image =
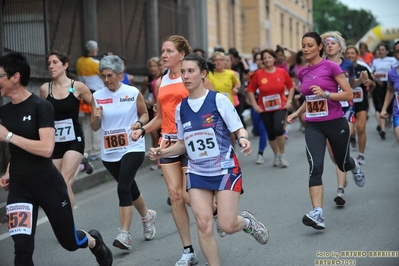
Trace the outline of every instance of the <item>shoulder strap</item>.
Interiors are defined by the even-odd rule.
[[[71,86],[69,87],[74,88],[74,86],[75,80],[71,79]]]
[[[53,81],[52,81],[48,83],[48,96],[49,94],[52,98],[53,97],[52,93],[52,89]]]

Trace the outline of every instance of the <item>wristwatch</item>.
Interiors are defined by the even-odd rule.
[[[324,91],[325,93],[325,98],[328,99],[330,95],[330,92],[328,91]]]

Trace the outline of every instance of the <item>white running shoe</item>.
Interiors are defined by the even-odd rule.
[[[302,221],[304,225],[314,227],[312,228],[319,229],[325,229],[324,217],[317,211],[313,211],[313,210],[309,212],[309,214],[304,215]]]
[[[262,155],[260,154],[258,154],[257,157],[256,164],[263,164],[264,163],[264,159]]]
[[[356,159],[354,159],[356,167],[355,166],[355,170],[352,170],[352,172],[355,182],[359,187],[363,187],[365,183],[365,174],[361,169],[359,164]]]
[[[281,156],[280,154],[280,166],[278,167],[285,168],[289,166],[289,164],[287,158],[285,155],[286,154],[282,154]]]
[[[217,231],[220,237],[225,237],[227,235],[221,228],[218,221],[218,217],[219,216],[215,215],[212,217],[214,218],[214,222],[216,226]]]
[[[142,219],[142,221],[144,230],[143,232],[145,241],[146,240],[152,240],[154,237],[156,233],[155,224],[157,213],[153,210],[148,210],[149,214],[150,214],[150,218],[147,220]]]
[[[358,155],[357,160],[360,165],[365,165],[365,159],[364,155]]]
[[[334,201],[336,204],[336,205],[340,206],[344,206],[345,202],[346,203],[345,199],[344,190],[340,189],[337,190],[337,195],[334,199]]]
[[[259,243],[263,245],[267,243],[269,238],[269,234],[267,229],[263,224],[256,220],[254,216],[248,211],[245,210],[241,212],[241,216],[246,219],[250,220],[250,225],[248,229],[244,229],[244,232],[253,236]]]
[[[279,167],[281,166],[280,155],[275,155],[273,165],[273,167]]]
[[[113,243],[113,246],[117,247],[117,248],[130,250],[131,248],[131,237],[130,232],[118,228],[119,232],[120,232],[116,238]]]
[[[188,248],[186,249],[184,249],[182,255],[181,259],[177,262],[176,262],[175,266],[189,266],[193,265],[198,264],[198,260],[196,256],[195,251],[194,253],[190,253],[190,249]]]

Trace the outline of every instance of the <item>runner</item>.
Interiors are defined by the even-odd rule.
[[[183,36],[177,35],[173,35],[163,39],[161,51],[162,55],[163,67],[167,68],[167,73],[157,80],[155,85],[155,89],[157,96],[157,115],[150,122],[139,129],[132,132],[132,139],[137,141],[147,133],[153,132],[161,128],[161,137],[159,145],[162,149],[175,144],[177,140],[177,132],[175,120],[175,116],[176,106],[180,103],[182,99],[189,95],[181,79],[181,60],[192,51],[188,42]],[[181,155],[162,158],[160,164],[167,187],[172,206],[172,214],[183,245],[183,253],[180,260],[176,262],[176,266],[185,266],[198,264],[198,260],[192,244],[191,238],[189,217],[186,205],[190,203],[188,194],[186,190],[186,181],[184,177],[187,165],[187,159],[186,155]]]
[[[139,189],[135,179],[137,171],[143,162],[145,155],[145,145],[144,138],[134,141],[130,141],[130,135],[133,130],[141,127],[148,122],[148,112],[142,95],[137,88],[121,83],[124,68],[122,60],[117,55],[103,56],[100,62],[99,69],[105,87],[93,93],[91,126],[94,131],[100,130],[101,138],[101,158],[104,166],[108,170],[118,183],[117,188],[119,203],[119,212],[121,227],[120,232],[112,244],[121,249],[131,249],[131,243],[130,229],[133,215],[133,206],[141,216],[144,232],[144,240],[152,240],[156,233],[155,224],[157,212],[148,209],[145,203],[144,198]]]
[[[54,165],[51,158],[55,142],[54,119],[54,112],[51,103],[33,94],[26,89],[30,76],[30,67],[25,56],[20,53],[10,53],[0,58],[0,82],[1,96],[10,98],[10,102],[0,107],[0,118],[3,122],[0,126],[0,141],[9,143],[11,157],[7,170],[0,180],[0,187],[9,190],[6,209],[9,233],[13,239],[15,254],[14,265],[33,265],[33,257],[36,229],[39,207],[43,209],[61,246],[68,251],[74,251],[80,248],[90,248],[100,266],[112,266],[113,258],[112,253],[105,244],[99,231],[93,229],[87,233],[82,230],[76,230],[70,201],[63,176]]]
[[[381,112],[381,118],[388,118],[387,109],[389,104],[394,97],[393,121],[393,125],[395,134],[398,142],[399,142],[399,66],[397,66],[388,72],[388,90],[384,102]],[[399,62],[399,41],[397,41],[394,46],[394,53],[395,57]]]
[[[290,166],[285,153],[285,145],[284,128],[287,112],[291,105],[294,94],[294,86],[292,81],[287,72],[283,69],[275,66],[277,55],[273,50],[266,49],[261,52],[264,68],[256,71],[252,77],[250,82],[247,87],[248,97],[255,111],[259,113],[266,129],[269,142],[274,154],[274,159],[273,166],[282,168]],[[254,94],[259,89],[259,96],[256,102]],[[287,98],[285,92],[286,88],[290,92]]]
[[[323,43],[320,35],[316,32],[307,32],[302,39],[302,50],[308,65],[299,73],[298,78],[302,84],[301,91],[306,100],[299,109],[287,117],[287,122],[292,123],[302,114],[306,111],[306,127],[305,132],[306,150],[309,166],[309,192],[313,208],[314,209],[304,216],[302,221],[305,225],[310,226],[316,229],[325,229],[325,223],[322,209],[323,205],[323,194],[324,190],[322,182],[325,149],[327,140],[329,141],[334,155],[334,159],[340,170],[345,172],[351,170],[358,186],[364,186],[365,180],[365,175],[356,160],[349,156],[349,149],[348,145],[349,133],[349,127],[346,119],[343,115],[342,107],[339,101],[347,101],[352,100],[353,95],[349,84],[342,70],[336,63],[326,60],[321,57],[323,53]],[[338,92],[338,84],[341,88],[343,92]]]
[[[184,84],[189,92],[189,96],[183,99],[176,109],[177,138],[178,140],[174,146],[165,149],[157,148],[150,148],[149,154],[152,161],[165,157],[188,153],[189,159],[187,173],[187,187],[193,212],[196,218],[199,240],[203,253],[209,265],[220,266],[220,261],[217,243],[213,233],[213,199],[215,195],[218,205],[218,215],[221,228],[230,235],[242,230],[251,235],[261,244],[266,244],[268,240],[268,230],[263,224],[257,221],[249,211],[243,211],[237,216],[240,195],[242,190],[242,177],[238,159],[230,142],[230,132],[234,132],[238,137],[238,144],[243,148],[241,152],[248,156],[251,152],[251,144],[248,138],[248,133],[244,128],[237,113],[228,98],[219,93],[206,89],[203,83],[206,76],[209,72],[206,59],[196,54],[190,54],[182,60],[181,72]]]
[[[46,58],[48,68],[53,81],[44,83],[40,88],[40,96],[50,102],[53,106],[55,113],[55,144],[54,151],[52,155],[53,162],[64,178],[67,186],[72,208],[74,207],[74,194],[72,190],[72,185],[79,171],[84,171],[88,173],[93,173],[93,166],[88,161],[87,156],[83,157],[85,145],[84,139],[83,130],[78,120],[79,116],[79,112],[80,100],[83,99],[87,104],[91,104],[92,96],[91,92],[85,84],[79,81],[75,81],[67,77],[66,73],[69,66],[69,58],[65,55],[56,51],[52,51]]]

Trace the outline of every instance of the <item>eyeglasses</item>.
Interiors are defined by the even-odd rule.
[[[117,75],[113,73],[112,74],[102,75],[101,74],[102,79],[111,79]]]
[[[0,73],[0,78],[3,77],[7,76],[9,74],[5,73]]]

